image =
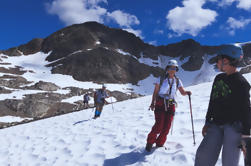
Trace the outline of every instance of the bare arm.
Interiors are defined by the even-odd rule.
[[[160,85],[159,84],[155,84],[154,92],[153,92],[151,105],[150,106],[151,110],[154,110],[155,102],[156,104],[156,99],[158,95],[160,89]]]
[[[187,95],[191,95],[192,94],[191,91],[184,91],[186,90],[182,87],[180,87],[178,88],[180,92],[183,96]]]

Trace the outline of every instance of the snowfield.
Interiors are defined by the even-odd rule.
[[[165,145],[167,149],[161,148],[153,150],[151,153],[145,151],[146,138],[154,122],[154,117],[153,112],[148,110],[149,105],[151,101],[151,95],[144,97],[116,103],[112,105],[106,105],[100,118],[95,120],[92,119],[94,113],[93,109],[89,109],[81,111],[34,122],[13,127],[0,130],[0,140],[1,144],[0,151],[0,165],[3,166],[123,166],[127,165],[134,166],[162,166],[166,165],[175,166],[182,166],[180,165],[193,166],[196,150],[202,140],[201,129],[203,126],[211,89],[212,82],[208,82],[185,88],[192,91],[192,100],[196,145],[193,145],[193,140],[188,97],[178,94],[178,107],[176,111],[172,133],[169,133]],[[243,156],[241,156],[240,165],[243,166]],[[221,165],[220,159],[217,165]],[[249,73],[246,77],[251,78]]]
[[[202,139],[201,130],[203,126],[208,104],[212,83],[206,81],[212,81],[217,72],[212,65],[207,63],[206,57],[204,63],[199,71],[191,72],[187,72],[181,69],[177,74],[185,86],[192,85],[185,89],[192,91],[192,104],[194,121],[196,145],[193,145],[192,125],[191,124],[189,102],[188,97],[178,94],[178,106],[174,120],[174,124],[167,138],[164,148],[155,149],[150,153],[144,150],[147,136],[154,122],[154,116],[153,112],[148,110],[151,100],[151,96],[156,78],[151,75],[145,79],[139,82],[137,86],[129,84],[107,84],[107,89],[128,92],[133,91],[147,96],[140,98],[116,103],[104,106],[103,113],[99,119],[93,120],[94,110],[90,109],[37,121],[0,130],[0,166],[123,166],[127,165],[134,166],[193,166],[196,150]],[[5,68],[19,66],[24,70],[35,72],[27,72],[21,76],[34,83],[40,81],[51,82],[63,88],[72,85],[77,87],[86,89],[93,88],[100,88],[101,85],[90,82],[82,82],[74,80],[71,76],[56,74],[51,74],[50,68],[44,66],[50,63],[44,60],[48,55],[40,52],[29,56],[9,57],[0,54],[0,58],[2,62],[0,66]],[[23,95],[41,92],[39,91],[10,89],[14,91],[10,94],[0,94],[0,100],[17,98],[21,99]],[[22,121],[23,119],[16,117],[7,116],[0,118],[0,122],[5,122]],[[142,56],[138,61],[150,65],[154,64],[152,60]],[[63,101],[71,103],[82,99],[82,96],[74,96]],[[158,60],[160,66],[170,59],[166,57],[161,56]],[[56,93],[68,93],[68,90],[61,90]],[[251,74],[244,75],[251,82]],[[241,156],[240,165],[243,166],[243,156]],[[129,55],[121,50],[117,50],[127,56]],[[221,158],[216,165],[221,165]],[[117,99],[112,98],[107,101],[114,101]],[[185,63],[179,60],[179,64]],[[0,73],[1,76],[7,73]]]

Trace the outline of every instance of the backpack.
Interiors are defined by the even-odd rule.
[[[84,95],[84,100],[87,101],[89,101],[89,95],[87,94]]]
[[[104,93],[102,91],[102,89],[98,89],[94,94],[94,102],[97,103],[98,97],[98,93],[102,93],[100,94]],[[104,104],[105,103],[105,99],[103,98],[101,98],[101,100]]]

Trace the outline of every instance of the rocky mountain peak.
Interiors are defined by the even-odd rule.
[[[82,81],[112,82],[113,83],[132,83],[134,84],[152,74],[156,76],[161,75],[163,71],[160,67],[166,65],[161,62],[156,62],[152,65],[142,63],[139,58],[148,58],[154,61],[158,61],[159,57],[162,56],[167,58],[177,58],[181,61],[185,61],[181,65],[182,68],[187,71],[195,71],[200,69],[204,61],[204,55],[214,55],[221,46],[204,46],[192,39],[187,39],[176,43],[159,46],[155,46],[147,44],[133,34],[123,30],[114,28],[111,28],[96,22],[87,22],[82,24],[77,24],[66,27],[52,34],[44,39],[34,39],[27,43],[4,51],[5,54],[13,56],[18,56],[22,54],[28,55],[40,51],[51,54],[45,59],[52,63],[47,66],[50,66],[53,73],[57,73],[71,75],[76,79]],[[251,55],[249,54],[251,46],[250,44],[243,45],[245,57],[245,64],[250,64],[250,60]],[[213,57],[209,59],[209,63],[213,63]]]
[[[77,24],[67,27],[56,32],[46,38],[45,39],[42,46],[42,51],[48,53],[46,52],[53,51],[47,59],[48,61],[52,61],[66,56],[76,51],[96,48],[97,46],[110,48],[117,49],[122,49],[134,55],[139,55],[142,47],[145,45],[140,39],[133,34],[119,29],[110,28],[96,22],[89,22],[81,24]]]

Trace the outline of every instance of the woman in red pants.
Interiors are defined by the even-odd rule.
[[[176,91],[179,90],[182,95],[191,95],[191,91],[185,91],[183,87],[183,85],[180,79],[176,77],[175,73],[178,71],[178,64],[176,60],[169,60],[167,66],[165,70],[165,75],[159,78],[158,82],[155,85],[154,93],[153,94],[152,98],[152,102],[150,106],[151,110],[154,111],[155,117],[155,123],[150,133],[148,134],[146,147],[146,151],[150,152],[154,143],[156,143],[157,148],[158,147],[162,147],[164,144],[172,122],[175,111],[175,101]]]

